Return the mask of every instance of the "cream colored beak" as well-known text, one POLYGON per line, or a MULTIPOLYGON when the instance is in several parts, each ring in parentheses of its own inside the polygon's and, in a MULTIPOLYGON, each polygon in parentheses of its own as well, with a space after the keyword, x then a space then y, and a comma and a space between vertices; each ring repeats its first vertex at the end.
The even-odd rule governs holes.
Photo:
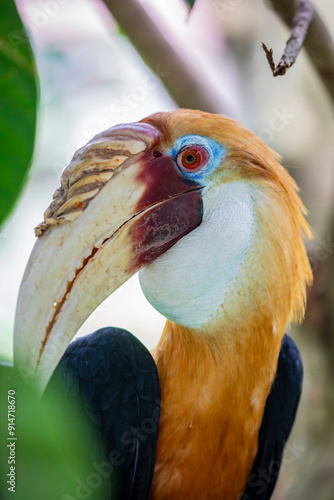
POLYGON ((162 148, 160 132, 148 124, 137 123, 115 127, 98 135, 76 154, 62 176, 60 189, 56 191, 53 201, 45 213, 45 221, 36 228, 37 240, 27 265, 19 292, 14 329, 14 363, 26 382, 36 384, 40 393, 44 390, 54 370, 71 340, 83 323, 101 302, 146 264, 157 258, 183 236, 199 225, 202 219, 202 201, 199 186, 194 182, 184 179, 171 158, 162 148))

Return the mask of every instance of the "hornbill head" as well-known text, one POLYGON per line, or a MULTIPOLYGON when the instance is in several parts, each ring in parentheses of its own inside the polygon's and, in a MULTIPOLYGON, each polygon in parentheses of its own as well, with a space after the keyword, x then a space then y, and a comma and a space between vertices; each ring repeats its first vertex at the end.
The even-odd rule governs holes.
POLYGON ((303 208, 292 179, 277 160, 277 155, 238 123, 220 116, 189 110, 178 111, 155 114, 139 122, 116 126, 94 137, 87 145, 76 152, 70 164, 62 173, 61 184, 35 233, 38 237, 23 277, 18 300, 14 336, 14 362, 24 377, 35 381, 42 392, 70 341, 83 323, 102 301, 139 270, 141 285, 146 296, 155 308, 172 321, 193 329, 214 329, 222 320, 239 322, 243 313, 256 323, 258 306, 274 321, 277 329, 303 310, 305 283, 312 278, 301 237, 310 233, 303 216, 303 208))

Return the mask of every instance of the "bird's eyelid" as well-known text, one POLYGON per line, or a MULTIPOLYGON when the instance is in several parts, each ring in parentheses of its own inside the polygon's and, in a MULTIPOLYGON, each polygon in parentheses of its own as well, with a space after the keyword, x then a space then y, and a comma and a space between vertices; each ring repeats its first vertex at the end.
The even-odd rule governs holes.
POLYGON ((211 157, 219 156, 220 158, 226 154, 226 148, 223 144, 212 139, 204 136, 191 134, 179 137, 175 142, 173 147, 171 151, 171 156, 174 158, 181 149, 187 146, 198 146, 204 148, 211 157))
POLYGON ((198 146, 203 147, 208 150, 208 153, 211 149, 210 146, 210 140, 204 137, 205 136, 193 135, 186 135, 180 137, 176 140, 172 149, 173 153, 177 154, 175 153, 179 152, 182 148, 189 146, 198 146))

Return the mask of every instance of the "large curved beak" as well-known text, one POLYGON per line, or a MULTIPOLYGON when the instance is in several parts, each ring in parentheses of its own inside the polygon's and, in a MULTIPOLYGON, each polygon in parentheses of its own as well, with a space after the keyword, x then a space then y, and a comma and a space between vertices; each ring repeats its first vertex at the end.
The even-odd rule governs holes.
POLYGON ((17 306, 14 333, 14 363, 27 383, 35 382, 42 392, 70 341, 83 323, 102 301, 145 265, 161 255, 183 236, 198 226, 202 219, 202 200, 199 185, 183 177, 168 154, 161 147, 160 132, 151 125, 139 123, 115 127, 95 137, 74 155, 72 162, 65 170, 62 176, 60 189, 56 191, 53 202, 44 214, 45 221, 36 228, 37 240, 27 265, 20 289, 17 306))

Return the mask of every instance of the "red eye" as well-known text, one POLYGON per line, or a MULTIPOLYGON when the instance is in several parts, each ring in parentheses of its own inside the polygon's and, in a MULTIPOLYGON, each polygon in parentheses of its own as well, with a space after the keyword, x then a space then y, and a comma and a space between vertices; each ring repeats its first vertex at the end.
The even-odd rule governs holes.
POLYGON ((208 154, 205 149, 197 145, 192 146, 188 146, 180 150, 177 156, 176 160, 179 167, 185 170, 190 171, 196 171, 203 167, 206 163, 208 159, 208 154))

